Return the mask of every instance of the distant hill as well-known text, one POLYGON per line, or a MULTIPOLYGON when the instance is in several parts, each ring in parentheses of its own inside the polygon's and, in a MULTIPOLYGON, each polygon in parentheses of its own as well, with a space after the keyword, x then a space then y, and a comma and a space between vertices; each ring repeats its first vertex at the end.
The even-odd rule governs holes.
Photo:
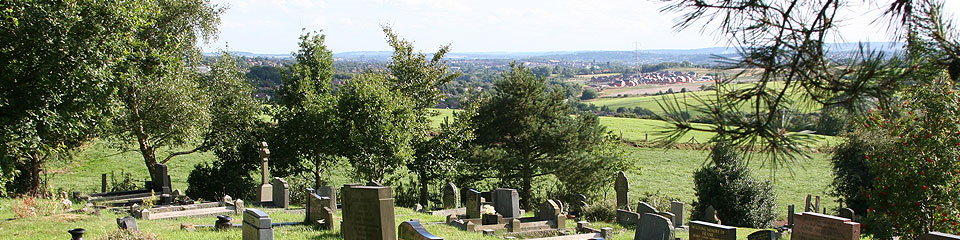
MULTIPOLYGON (((705 64, 714 63, 717 56, 734 58, 738 56, 737 49, 730 47, 712 47, 710 48, 686 49, 656 49, 640 50, 638 55, 633 51, 557 51, 535 52, 455 52, 446 54, 448 59, 496 59, 519 60, 543 60, 576 61, 619 62, 635 63, 638 57, 641 63, 673 62, 688 61, 697 64, 705 64)), ((392 51, 354 51, 348 52, 334 53, 334 58, 338 60, 353 61, 389 61, 392 51)), ((834 43, 827 46, 828 51, 832 54, 841 55, 851 53, 859 49, 860 43, 834 43)), ((904 44, 895 42, 870 42, 863 45, 868 48, 886 52, 896 51, 903 48, 904 44)), ((264 54, 245 52, 231 52, 235 55, 249 57, 290 58, 291 54, 264 54)), ((217 53, 204 53, 204 55, 212 56, 217 53)))

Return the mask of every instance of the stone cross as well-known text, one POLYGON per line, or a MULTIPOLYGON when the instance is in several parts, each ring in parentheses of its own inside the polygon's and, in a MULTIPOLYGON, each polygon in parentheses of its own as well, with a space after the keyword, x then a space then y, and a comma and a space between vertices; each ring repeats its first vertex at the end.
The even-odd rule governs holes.
POLYGON ((262 184, 258 193, 258 199, 260 204, 271 203, 273 200, 273 186, 268 182, 269 170, 268 165, 268 161, 270 153, 268 146, 266 142, 261 142, 261 147, 259 151, 262 161, 262 184))

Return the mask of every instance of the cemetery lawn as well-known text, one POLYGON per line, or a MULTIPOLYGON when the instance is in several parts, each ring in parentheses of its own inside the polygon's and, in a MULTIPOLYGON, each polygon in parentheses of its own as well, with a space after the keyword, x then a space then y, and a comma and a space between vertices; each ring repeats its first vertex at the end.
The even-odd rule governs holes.
MULTIPOLYGON (((708 152, 702 150, 684 149, 659 149, 623 146, 634 165, 626 171, 630 183, 630 204, 635 207, 640 198, 650 195, 678 199, 688 204, 687 211, 691 210, 690 204, 695 198, 693 187, 693 172, 705 163, 708 152)), ((75 161, 71 162, 51 163, 47 177, 50 190, 59 191, 78 191, 89 192, 100 191, 100 174, 123 171, 131 174, 139 186, 146 177, 147 172, 138 152, 119 152, 109 147, 109 143, 96 142, 73 154, 75 161)), ((0 199, 0 239, 38 239, 65 238, 69 229, 80 227, 88 230, 87 239, 96 239, 108 231, 116 229, 115 219, 124 215, 104 210, 101 216, 71 213, 16 219, 12 209, 19 199, 0 199)), ((821 195, 822 206, 831 211, 836 207, 836 198, 828 196, 832 174, 828 153, 811 153, 812 158, 795 164, 792 169, 780 169, 776 173, 775 187, 779 219, 785 219, 787 205, 794 204, 801 211, 806 194, 821 195)), ((216 220, 214 216, 167 220, 141 220, 137 222, 141 230, 159 235, 161 239, 240 239, 240 230, 222 232, 199 230, 192 232, 180 230, 180 223, 211 224, 216 220)), ((173 188, 186 190, 188 173, 197 163, 215 160, 213 154, 193 154, 173 159, 168 163, 173 188)), ((275 229, 276 239, 340 239, 334 232, 318 231, 302 226, 290 226, 275 229)), ((428 230, 437 235, 449 239, 482 239, 482 235, 464 232, 442 224, 425 224, 428 230)), ((445 219, 441 216, 432 216, 416 213, 408 208, 396 207, 396 223, 411 219, 419 219, 423 222, 440 222, 445 219)), ((265 209, 277 222, 289 222, 302 221, 304 215, 300 211, 265 209)), ((761 168, 762 158, 749 162, 755 177, 768 180, 773 173, 767 168, 761 168)), ((594 222, 593 227, 612 226, 620 233, 613 239, 632 239, 634 230, 608 223, 594 222)), ((344 174, 330 181, 336 186, 352 181, 345 176, 348 169, 339 169, 333 172, 344 174)), ((606 199, 612 201, 615 197, 612 179, 605 193, 606 199)), ((753 229, 739 228, 738 235, 743 240, 753 229)), ((686 238, 686 231, 677 231, 677 237, 686 238)), ((575 223, 568 219, 567 227, 574 227, 575 223)), ((234 222, 239 223, 242 216, 234 216, 234 222)), ((74 209, 79 208, 84 203, 74 203, 74 209)), ((653 205, 665 211, 667 206, 653 205)), ((299 203, 293 203, 292 208, 299 208, 299 203)), ((625 139, 629 132, 624 132, 625 139)), ((689 211, 686 215, 689 222, 689 211)))

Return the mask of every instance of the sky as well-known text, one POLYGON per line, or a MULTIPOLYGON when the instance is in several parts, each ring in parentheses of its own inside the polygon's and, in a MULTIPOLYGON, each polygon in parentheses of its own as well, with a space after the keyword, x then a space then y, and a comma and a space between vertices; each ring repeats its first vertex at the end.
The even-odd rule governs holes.
MULTIPOLYGON (((659 10, 668 3, 659 0, 327 0, 212 0, 213 3, 227 8, 221 19, 219 39, 200 46, 206 51, 226 50, 270 54, 286 54, 297 50, 298 37, 305 31, 322 31, 326 36, 326 46, 334 52, 367 51, 389 51, 380 26, 389 25, 403 38, 413 41, 419 51, 431 52, 443 45, 450 44, 453 52, 520 52, 653 49, 690 49, 723 46, 727 43, 714 32, 698 26, 679 31, 673 28, 677 13, 664 13, 659 10)), ((873 23, 882 13, 880 6, 850 0, 857 6, 840 13, 842 37, 834 37, 833 42, 888 41, 884 25, 873 23)), ((960 10, 960 1, 946 1, 947 13, 952 15, 960 10)))

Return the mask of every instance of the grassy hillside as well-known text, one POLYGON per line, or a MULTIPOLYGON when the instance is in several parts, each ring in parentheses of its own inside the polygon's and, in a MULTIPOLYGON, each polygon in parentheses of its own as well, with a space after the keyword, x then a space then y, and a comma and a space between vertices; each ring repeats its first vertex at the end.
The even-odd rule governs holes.
MULTIPOLYGON (((664 112, 656 101, 673 101, 674 97, 683 106, 688 105, 692 107, 688 111, 693 115, 698 115, 693 106, 700 106, 704 103, 696 99, 709 100, 714 100, 716 97, 716 91, 697 91, 695 92, 675 93, 675 94, 655 96, 639 96, 633 95, 625 97, 605 97, 587 101, 586 103, 595 105, 599 107, 606 106, 613 110, 622 107, 630 108, 641 107, 648 109, 659 114, 664 112)), ((807 113, 819 111, 821 106, 817 104, 803 99, 801 95, 793 90, 789 90, 787 94, 787 99, 791 100, 797 109, 807 113)), ((734 89, 737 89, 753 85, 755 83, 742 83, 729 86, 734 89)), ((774 89, 781 88, 783 84, 779 82, 774 82, 770 84, 774 89)), ((750 106, 741 106, 741 111, 752 111, 750 106)), ((645 87, 641 85, 639 88, 645 87)))

